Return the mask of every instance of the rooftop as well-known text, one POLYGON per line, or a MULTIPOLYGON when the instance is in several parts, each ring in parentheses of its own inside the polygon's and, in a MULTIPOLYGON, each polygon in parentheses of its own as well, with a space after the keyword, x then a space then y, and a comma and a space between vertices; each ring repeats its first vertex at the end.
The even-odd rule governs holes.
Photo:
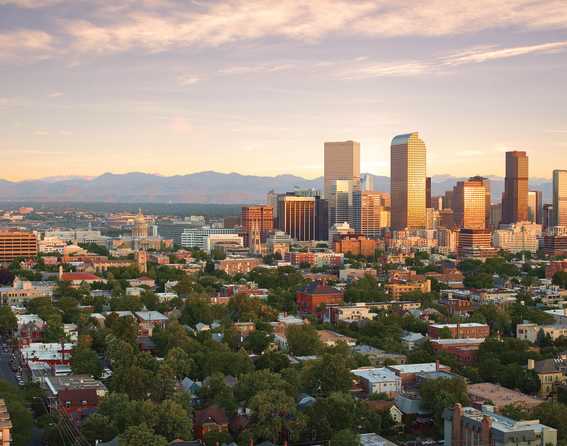
POLYGON ((138 318, 144 321, 166 321, 168 320, 167 316, 166 316, 161 313, 157 311, 140 311, 135 313, 138 318))
POLYGON ((391 370, 385 367, 383 368, 363 368, 352 370, 351 373, 356 376, 360 377, 366 380, 371 383, 378 383, 388 381, 399 381, 399 377, 391 370))
POLYGON ((478 383, 468 385, 468 393, 472 400, 483 403, 487 401, 492 401, 497 409, 510 404, 519 405, 530 408, 541 404, 543 401, 518 391, 509 389, 493 383, 478 383))
POLYGON ((389 368, 398 372, 402 374, 415 374, 425 372, 433 372, 438 370, 438 367, 444 369, 449 369, 449 367, 444 365, 439 364, 439 366, 434 362, 432 363, 410 364, 397 365, 393 365, 389 366, 389 368))

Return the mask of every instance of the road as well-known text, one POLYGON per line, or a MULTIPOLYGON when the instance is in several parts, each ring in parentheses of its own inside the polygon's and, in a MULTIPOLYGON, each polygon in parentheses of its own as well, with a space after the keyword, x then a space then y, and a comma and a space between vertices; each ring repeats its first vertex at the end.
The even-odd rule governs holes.
POLYGON ((10 382, 12 384, 17 385, 16 377, 14 373, 10 367, 10 359, 11 353, 5 353, 3 346, 6 344, 0 345, 0 379, 10 382))

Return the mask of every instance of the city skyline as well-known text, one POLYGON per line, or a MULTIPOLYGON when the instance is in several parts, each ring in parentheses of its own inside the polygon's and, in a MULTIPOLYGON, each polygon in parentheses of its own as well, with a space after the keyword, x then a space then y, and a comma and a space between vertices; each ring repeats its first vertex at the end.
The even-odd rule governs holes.
POLYGON ((566 163, 567 112, 562 77, 567 67, 567 14, 561 1, 538 2, 485 0, 471 8, 467 2, 436 2, 428 7, 417 3, 360 1, 355 6, 343 0, 285 1, 275 6, 261 0, 200 3, 169 0, 100 2, 71 2, 63 0, 0 0, 0 60, 2 64, 0 99, 0 163, 12 167, 1 174, 2 179, 19 180, 72 174, 94 176, 107 172, 123 173, 134 171, 172 175, 211 170, 256 175, 296 174, 306 178, 319 177, 323 172, 322 142, 354 139, 361 143, 361 170, 385 176, 389 169, 389 144, 393 136, 405 131, 418 131, 427 142, 429 175, 453 174, 459 177, 504 175, 503 152, 517 150, 529 152, 531 176, 550 178, 552 170, 566 163))

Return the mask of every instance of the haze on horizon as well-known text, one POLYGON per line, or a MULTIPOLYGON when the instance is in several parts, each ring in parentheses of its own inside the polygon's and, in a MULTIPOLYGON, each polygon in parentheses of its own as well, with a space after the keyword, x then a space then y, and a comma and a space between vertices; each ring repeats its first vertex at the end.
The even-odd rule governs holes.
POLYGON ((411 1, 286 0, 276 3, 266 0, 195 1, 169 0, 0 0, 0 178, 12 180, 71 175, 95 175, 136 171, 174 175, 209 170, 257 175, 292 174, 312 179, 323 174, 323 141, 354 139, 361 143, 362 171, 389 175, 389 143, 395 134, 418 130, 428 147, 428 174, 504 175, 504 151, 511 148, 528 151, 531 176, 549 178, 553 168, 567 168, 567 11, 564 0, 497 0, 411 1))

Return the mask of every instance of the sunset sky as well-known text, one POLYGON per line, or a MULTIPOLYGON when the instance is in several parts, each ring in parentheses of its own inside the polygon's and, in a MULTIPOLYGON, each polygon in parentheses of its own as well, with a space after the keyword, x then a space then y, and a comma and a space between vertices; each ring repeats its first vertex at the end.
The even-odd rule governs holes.
POLYGON ((182 0, 0 0, 0 178, 12 180, 67 175, 92 175, 138 171, 170 175, 209 170, 259 175, 290 173, 311 178, 322 175, 324 141, 353 139, 361 142, 362 171, 389 175, 389 144, 394 134, 418 131, 428 147, 429 174, 476 175, 504 175, 504 150, 525 149, 530 157, 530 175, 549 178, 553 168, 567 169, 567 8, 565 0, 414 0, 234 0, 230 1, 182 0))

